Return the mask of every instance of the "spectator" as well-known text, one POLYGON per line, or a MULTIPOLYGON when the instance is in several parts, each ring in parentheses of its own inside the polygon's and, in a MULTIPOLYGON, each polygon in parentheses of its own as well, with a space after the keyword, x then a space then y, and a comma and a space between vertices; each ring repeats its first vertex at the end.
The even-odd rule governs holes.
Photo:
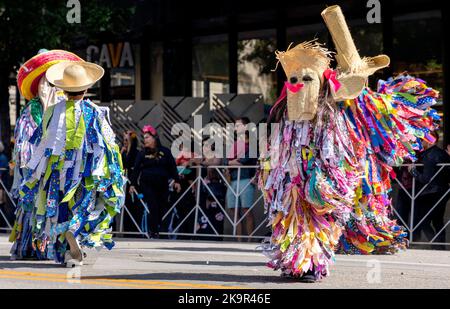
MULTIPOLYGON (((216 231, 219 234, 223 234, 224 222, 224 214, 222 208, 225 208, 225 202, 226 188, 222 181, 222 180, 215 168, 210 168, 210 166, 218 166, 222 163, 222 159, 215 156, 215 145, 208 146, 205 142, 203 145, 203 158, 196 163, 206 168, 202 168, 202 177, 208 187, 202 186, 200 201, 202 209, 204 213, 199 215, 198 230, 198 234, 209 234, 214 235, 216 231)), ((209 236, 211 237, 202 237, 203 240, 222 240, 222 238, 220 237, 209 236)))
MULTIPOLYGON (((239 222, 240 218, 245 215, 247 235, 250 235, 254 229, 254 217, 253 212, 251 209, 254 199, 255 186, 253 182, 256 171, 252 168, 244 168, 240 169, 240 179, 238 179, 239 169, 237 168, 229 168, 229 174, 231 182, 231 188, 229 187, 226 194, 226 203, 229 215, 232 220, 234 220, 235 212, 237 211, 237 222, 239 222), (235 192, 238 198, 237 201, 234 192, 235 192), (237 193, 238 183, 239 185, 239 189, 237 193)), ((235 123, 237 138, 233 145, 232 151, 233 152, 226 157, 232 160, 225 160, 225 164, 236 167, 245 166, 252 166, 257 164, 257 158, 250 158, 249 139, 249 133, 246 126, 251 121, 246 117, 236 119, 235 123)), ((237 235, 242 235, 242 227, 240 222, 236 228, 237 235)))
MULTIPOLYGON (((194 226, 195 216, 191 212, 196 203, 195 194, 197 186, 191 186, 195 180, 197 175, 197 169, 193 169, 192 166, 195 160, 195 154, 190 150, 193 149, 193 144, 190 145, 190 149, 182 143, 179 148, 180 152, 177 157, 176 160, 180 181, 180 185, 181 189, 180 192, 174 192, 171 196, 170 200, 172 205, 176 204, 174 210, 176 213, 176 218, 171 223, 171 232, 174 232, 182 234, 192 234, 194 231, 194 226)), ((176 238, 183 239, 192 239, 192 236, 182 235, 176 238)))
POLYGON ((179 179, 176 166, 175 161, 169 149, 161 145, 156 131, 152 126, 148 125, 143 128, 144 138, 144 149, 137 156, 133 172, 131 178, 131 183, 130 192, 135 193, 137 185, 144 196, 144 199, 150 211, 148 224, 148 228, 151 238, 159 238, 159 230, 161 222, 161 215, 167 210, 167 206, 169 194, 169 180, 174 179, 174 189, 179 192, 181 188, 179 183, 179 179))
MULTIPOLYGON (((8 160, 9 162, 7 155, 4 153, 5 149, 5 148, 2 142, 0 140, 0 177, 5 186, 8 187, 7 183, 8 179, 9 171, 9 165, 8 160)), ((1 185, 0 187, 1 189, 1 185)))
MULTIPOLYGON (((442 163, 450 163, 450 156, 443 150, 436 145, 438 141, 438 135, 435 133, 431 134, 436 138, 436 142, 432 144, 424 141, 424 146, 425 150, 421 153, 419 160, 423 165, 416 168, 412 168, 411 172, 416 179, 418 184, 417 192, 424 191, 417 197, 414 210, 414 226, 418 226, 414 232, 414 240, 419 240, 421 233, 423 231, 428 241, 434 238, 437 233, 439 233, 444 226, 444 216, 447 202, 450 196, 449 194, 445 195, 449 187, 450 177, 450 172, 448 166, 437 174, 441 167, 436 165, 442 163), (429 215, 428 213, 435 204, 436 206, 429 215), (423 223, 418 224, 424 218, 423 223)), ((443 230, 434 241, 436 242, 445 243, 445 233, 443 230)))
MULTIPOLYGON (((16 164, 12 159, 9 163, 9 178, 11 185, 12 185, 14 177, 14 173, 15 165, 16 164)), ((15 149, 15 138, 13 137, 11 137, 10 144, 10 149, 13 150, 15 149)))
MULTIPOLYGON (((187 167, 191 165, 191 163, 195 161, 194 156, 195 158, 195 154, 189 149, 187 147, 185 144, 181 144, 179 148, 180 151, 176 159, 176 165, 179 167, 187 167)), ((190 145, 192 150, 193 147, 192 146, 194 145, 190 145)))
POLYGON ((130 175, 132 174, 138 152, 138 141, 137 137, 136 132, 132 131, 128 131, 124 133, 124 144, 121 150, 121 151, 123 166, 127 174, 130 175))
MULTIPOLYGON (((123 139, 124 143, 121 152, 122 160, 125 173, 129 178, 132 175, 136 159, 138 152, 138 141, 137 137, 136 132, 132 131, 128 131, 123 133, 123 139)), ((127 190, 125 205, 133 218, 138 222, 137 218, 141 217, 143 212, 143 208, 138 200, 134 198, 131 193, 127 190)), ((123 218, 123 225, 124 231, 129 232, 137 232, 138 230, 134 223, 129 214, 124 211, 122 214, 123 218)), ((127 182, 127 188, 129 185, 127 182)), ((119 222, 116 223, 119 225, 119 222)))
MULTIPOLYGON (((398 186, 398 193, 395 205, 394 205, 397 212, 396 217, 398 218, 397 223, 401 225, 407 224, 409 229, 410 221, 410 217, 411 199, 408 193, 412 194, 412 183, 413 177, 406 166, 403 167, 395 168, 396 176, 399 182, 403 186, 398 186)), ((404 164, 411 163, 406 161, 405 160, 404 164)))
MULTIPOLYGON (((12 223, 14 220, 14 212, 13 208, 9 205, 5 189, 9 189, 9 165, 8 158, 5 153, 5 148, 2 142, 0 140, 0 180, 3 184, 0 184, 0 210, 9 222, 12 223)), ((0 214, 0 227, 5 227, 8 225, 4 222, 5 218, 0 214)))

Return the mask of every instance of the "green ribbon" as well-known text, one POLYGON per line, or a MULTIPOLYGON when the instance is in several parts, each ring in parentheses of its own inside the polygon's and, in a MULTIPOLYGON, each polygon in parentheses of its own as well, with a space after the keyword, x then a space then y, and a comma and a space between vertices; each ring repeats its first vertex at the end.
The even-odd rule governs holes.
POLYGON ((42 138, 45 138, 47 133, 47 128, 50 121, 52 117, 55 106, 56 105, 52 105, 44 112, 42 122, 43 120, 43 126, 42 124, 43 132, 42 138))
POLYGON ((37 205, 37 210, 36 214, 39 215, 45 215, 46 211, 46 192, 42 189, 44 188, 40 188, 38 192, 38 197, 36 201, 37 205))
POLYGON ((37 97, 36 97, 32 99, 27 106, 31 107, 30 108, 30 113, 35 123, 39 125, 41 123, 43 114, 43 110, 42 105, 39 98, 37 97))
POLYGON ((73 140, 75 133, 75 104, 73 100, 68 100, 66 103, 66 150, 74 149, 74 140, 73 140))
POLYGON ((67 193, 66 194, 61 202, 61 203, 68 202, 72 199, 75 194, 76 191, 79 185, 78 183, 78 185, 74 187, 67 193))
POLYGON ((75 114, 75 103, 72 99, 66 102, 66 150, 77 149, 81 147, 82 143, 86 130, 85 121, 83 116, 81 116, 79 122, 78 126, 76 125, 75 114))

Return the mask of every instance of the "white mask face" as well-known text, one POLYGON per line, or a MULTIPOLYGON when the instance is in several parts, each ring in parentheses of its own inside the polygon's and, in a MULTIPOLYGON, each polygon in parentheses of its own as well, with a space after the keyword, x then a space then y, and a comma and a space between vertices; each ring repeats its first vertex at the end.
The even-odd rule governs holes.
POLYGON ((285 52, 277 52, 276 55, 282 66, 286 75, 287 79, 286 85, 287 89, 287 116, 290 121, 305 121, 312 120, 316 114, 323 82, 323 73, 329 68, 330 60, 329 52, 318 43, 314 41, 310 41, 299 44, 293 48, 285 52))
POLYGON ((53 105, 56 104, 56 88, 50 85, 44 75, 39 82, 38 89, 38 94, 44 109, 44 110, 53 105))
POLYGON ((312 120, 316 114, 318 103, 319 94, 321 87, 321 81, 320 77, 316 71, 310 68, 302 67, 297 71, 292 73, 292 75, 287 77, 291 85, 295 86, 299 84, 303 85, 301 89, 296 92, 293 92, 287 89, 288 119, 292 121, 297 121, 312 120))

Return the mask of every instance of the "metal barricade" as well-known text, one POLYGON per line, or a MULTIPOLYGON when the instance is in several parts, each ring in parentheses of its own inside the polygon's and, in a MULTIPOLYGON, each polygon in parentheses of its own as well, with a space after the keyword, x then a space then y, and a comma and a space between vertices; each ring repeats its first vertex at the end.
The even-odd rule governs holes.
MULTIPOLYGON (((194 166, 189 168, 196 171, 196 176, 191 183, 177 198, 162 217, 161 222, 171 219, 173 215, 179 213, 176 207, 181 207, 181 202, 190 193, 194 194, 194 203, 186 214, 181 218, 168 230, 162 230, 159 234, 171 237, 187 236, 185 237, 206 237, 229 238, 263 239, 269 231, 261 231, 261 229, 268 220, 264 214, 264 207, 262 201, 262 195, 260 191, 256 189, 256 176, 252 176, 245 186, 240 186, 244 179, 241 179, 241 169, 252 169, 256 170, 260 166, 212 166, 206 167, 198 166, 194 166), (221 182, 227 191, 227 194, 233 196, 234 200, 234 208, 228 208, 223 201, 220 201, 209 185, 206 177, 202 177, 201 169, 213 169, 221 178, 221 182), (230 226, 230 231, 221 233, 217 229, 211 219, 205 212, 201 204, 201 194, 208 194, 213 200, 222 213, 224 220, 223 224, 230 226), (238 227, 251 216, 254 216, 255 209, 261 219, 254 225, 253 230, 249 231, 245 234, 238 234, 238 227), (251 206, 244 209, 239 205, 242 200, 242 194, 247 190, 249 186, 255 186, 256 195, 253 199, 251 206), (213 233, 206 234, 198 232, 198 224, 200 216, 210 226, 213 233), (237 187, 234 188, 227 178, 224 172, 229 169, 233 169, 237 170, 237 176, 234 182, 237 187), (181 232, 180 229, 188 220, 192 215, 194 218, 193 223, 189 230, 192 232, 181 232)), ((133 217, 125 204, 122 217, 126 212, 140 233, 131 232, 133 234, 139 234, 147 236, 138 225, 136 218, 133 217)), ((124 231, 122 222, 116 234, 130 234, 130 231, 124 231)), ((139 204, 148 210, 144 201, 139 198, 139 204)), ((170 227, 173 224, 165 224, 170 227)))
MULTIPOLYGON (((238 204, 243 193, 248 186, 253 185, 248 181, 245 186, 241 187, 241 181, 236 181, 236 187, 232 186, 225 174, 225 170, 237 169, 237 179, 241 180, 241 173, 243 169, 257 169, 259 166, 211 166, 207 167, 195 166, 190 168, 196 171, 196 175, 191 184, 177 198, 162 217, 162 222, 171 220, 180 213, 177 209, 187 194, 193 194, 194 202, 189 210, 183 217, 179 217, 176 223, 171 222, 166 230, 162 230, 161 235, 166 235, 172 238, 184 236, 199 239, 203 237, 264 239, 271 232, 266 226, 264 231, 262 228, 267 221, 267 217, 264 213, 264 207, 260 190, 256 190, 252 205, 248 208, 242 209, 238 204), (221 182, 226 188, 228 195, 234 197, 234 208, 230 209, 216 195, 210 187, 206 178, 202 176, 201 169, 212 169, 220 176, 221 182), (206 193, 212 198, 223 215, 224 229, 222 233, 216 229, 201 204, 201 195, 206 193), (256 214, 259 219, 254 225, 254 229, 244 234, 238 232, 238 226, 244 222, 248 217, 256 214), (203 219, 211 227, 212 233, 206 234, 198 232, 199 217, 203 219), (181 231, 181 227, 188 223, 192 224, 187 230, 181 231), (195 217, 192 221, 187 220, 191 216, 195 217)), ((442 207, 442 202, 448 200, 450 196, 450 188, 430 207, 424 216, 417 218, 417 209, 424 206, 417 204, 417 200, 422 197, 423 192, 438 175, 443 172, 445 168, 450 168, 450 164, 438 164, 439 168, 428 183, 419 188, 417 179, 413 176, 411 189, 406 188, 397 177, 393 183, 398 185, 398 192, 404 192, 410 200, 407 218, 398 213, 397 200, 393 199, 392 212, 398 219, 399 224, 403 225, 408 233, 410 243, 414 245, 450 246, 449 236, 445 241, 436 242, 438 238, 446 233, 450 224, 450 208, 446 207, 448 213, 445 217, 444 225, 437 230, 431 238, 424 241, 415 238, 414 233, 420 230, 421 226, 429 221, 430 216, 437 207, 442 207)), ((114 233, 121 235, 140 235, 149 238, 148 232, 142 229, 142 225, 138 223, 140 219, 133 216, 129 209, 129 205, 124 205, 124 211, 117 217, 118 223, 114 233), (123 222, 127 215, 136 228, 135 232, 125 230, 123 222)), ((13 222, 10 222, 0 207, 0 215, 6 223, 5 226, 0 226, 0 230, 11 230, 13 222)), ((142 198, 137 198, 137 191, 136 196, 141 212, 149 214, 149 209, 142 198)), ((0 186, 6 192, 11 205, 16 206, 15 202, 0 178, 0 186)), ((401 167, 422 166, 419 164, 406 164, 401 167)), ((255 181, 255 175, 250 181, 255 181)))
MULTIPOLYGON (((11 231, 13 222, 9 222, 12 220, 7 217, 7 215, 1 207, 0 208, 0 216, 3 220, 4 224, 0 225, 0 231, 11 231)), ((14 208, 14 210, 15 210, 17 206, 8 189, 3 182, 1 178, 0 179, 0 189, 4 190, 9 201, 14 208)), ((0 169, 1 172, 9 172, 9 169, 1 168, 0 169)))
MULTIPOLYGON (((426 207, 423 205, 417 205, 417 200, 424 197, 422 194, 435 178, 439 176, 446 169, 450 169, 450 163, 444 164, 437 164, 438 169, 427 183, 423 185, 420 189, 417 187, 418 183, 416 177, 412 176, 412 185, 409 191, 397 177, 394 182, 400 187, 400 191, 406 193, 410 200, 409 218, 404 218, 398 211, 395 201, 392 208, 393 213, 397 216, 400 222, 406 229, 409 235, 409 240, 410 244, 423 245, 440 245, 438 246, 450 245, 450 239, 447 238, 445 242, 436 242, 435 240, 441 235, 445 239, 445 232, 450 223, 450 216, 449 214, 447 220, 442 227, 434 227, 431 229, 435 229, 434 234, 429 241, 416 241, 414 235, 418 230, 420 228, 424 228, 423 224, 438 207, 445 207, 448 213, 449 209, 448 204, 443 206, 442 202, 449 201, 450 195, 450 187, 448 187, 446 191, 428 210, 424 216, 420 217, 415 216, 419 207, 426 207)), ((401 167, 409 167, 413 168, 423 166, 422 164, 405 164, 401 167)), ((426 228, 431 228, 430 226, 426 226, 426 228)), ((445 209, 443 215, 445 217, 445 209)), ((450 184, 450 179, 447 180, 450 184)))
MULTIPOLYGON (((192 168, 197 170, 197 175, 195 179, 191 184, 170 207, 164 215, 162 220, 168 219, 187 193, 194 188, 195 199, 195 203, 187 214, 179 220, 178 224, 170 231, 164 231, 159 234, 173 236, 189 236, 201 238, 214 236, 228 238, 241 238, 260 239, 266 236, 264 233, 259 235, 257 233, 267 221, 266 216, 255 225, 255 229, 246 235, 239 235, 237 232, 238 225, 243 223, 247 216, 251 215, 251 211, 255 209, 264 212, 261 192, 259 191, 251 207, 245 210, 241 216, 239 216, 240 209, 238 206, 240 196, 249 184, 242 188, 240 186, 240 180, 237 184, 236 188, 233 188, 224 175, 223 171, 229 169, 237 169, 238 179, 240 179, 241 170, 247 168, 260 168, 257 166, 221 166, 201 167, 197 166, 192 168), (204 187, 213 198, 220 208, 224 215, 226 222, 231 226, 231 230, 227 233, 220 233, 213 228, 214 233, 210 234, 198 234, 196 227, 199 215, 206 217, 208 224, 213 225, 204 212, 200 204, 201 187, 204 187), (200 170, 203 168, 211 168, 218 172, 224 184, 234 197, 235 206, 232 213, 226 211, 226 206, 218 200, 209 187, 206 181, 201 175, 200 170), (194 220, 189 233, 183 232, 179 232, 180 227, 187 222, 188 217, 194 214, 194 220)), ((445 232, 450 223, 449 217, 443 227, 427 242, 414 240, 413 234, 439 204, 450 196, 450 187, 446 192, 429 210, 422 218, 415 217, 415 210, 421 205, 417 205, 417 200, 426 188, 444 168, 450 168, 450 164, 439 164, 439 169, 426 185, 419 190, 417 188, 417 180, 413 177, 413 185, 410 193, 397 178, 392 182, 398 184, 400 190, 405 192, 410 199, 410 212, 409 219, 401 217, 396 208, 396 200, 393 201, 392 209, 392 213, 398 217, 398 223, 404 226, 409 235, 409 240, 411 244, 420 245, 450 245, 450 241, 440 242, 435 242, 436 238, 440 235, 445 232)), ((422 166, 419 164, 406 164, 401 167, 416 166, 422 166)))

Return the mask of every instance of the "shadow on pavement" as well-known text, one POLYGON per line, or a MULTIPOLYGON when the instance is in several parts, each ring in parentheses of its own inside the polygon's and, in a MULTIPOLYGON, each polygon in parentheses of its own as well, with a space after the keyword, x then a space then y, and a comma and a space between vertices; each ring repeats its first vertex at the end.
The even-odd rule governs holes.
POLYGON ((260 250, 252 249, 231 248, 229 247, 160 247, 158 248, 153 248, 151 249, 160 250, 164 250, 185 251, 191 251, 200 252, 207 251, 226 252, 240 252, 257 253, 261 252, 260 250))
POLYGON ((58 268, 62 268, 63 266, 59 264, 56 264, 54 261, 50 260, 34 260, 30 259, 22 260, 10 260, 10 256, 0 256, 0 269, 5 269, 28 268, 36 268, 41 269, 58 268))
POLYGON ((173 273, 163 273, 141 274, 116 275, 108 276, 82 276, 82 279, 98 279, 96 280, 106 279, 141 280, 184 281, 182 282, 191 281, 230 283, 259 283, 276 284, 295 283, 295 280, 280 277, 279 272, 274 272, 274 276, 248 275, 242 275, 201 273, 185 273, 175 272, 173 273))
POLYGON ((174 265, 180 264, 191 265, 212 266, 242 266, 251 267, 253 266, 258 267, 265 266, 265 262, 256 262, 234 261, 208 261, 208 263, 205 261, 165 261, 147 260, 149 261, 144 261, 142 262, 151 263, 157 263, 176 264, 174 265))

